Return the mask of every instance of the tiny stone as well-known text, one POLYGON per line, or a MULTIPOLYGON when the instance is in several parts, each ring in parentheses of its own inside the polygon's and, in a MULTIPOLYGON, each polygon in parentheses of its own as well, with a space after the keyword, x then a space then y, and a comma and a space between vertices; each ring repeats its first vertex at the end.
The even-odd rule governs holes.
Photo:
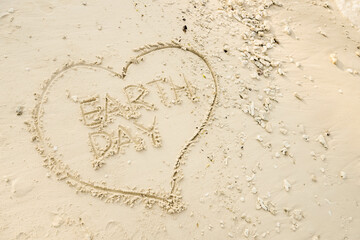
POLYGON ((346 179, 347 177, 347 175, 344 171, 340 171, 340 176, 342 179, 346 179))
POLYGON ((257 135, 256 140, 260 141, 258 142, 263 142, 263 139, 261 135, 257 135))
POLYGON ((313 236, 311 240, 319 240, 320 239, 318 235, 314 235, 316 236, 313 236))
POLYGON ((302 135, 302 136, 305 141, 308 141, 309 140, 309 136, 305 134, 302 135))
POLYGON ((296 92, 294 92, 294 95, 298 100, 303 101, 303 98, 296 92))
POLYGON ((311 175, 311 179, 313 182, 317 182, 317 179, 315 175, 313 174, 311 175))
POLYGON ((285 26, 284 31, 286 34, 291 35, 292 30, 291 30, 290 26, 286 25, 288 26, 285 26))
POLYGON ((280 128, 279 131, 284 135, 286 135, 288 132, 288 130, 284 128, 280 128))
POLYGON ((338 61, 336 54, 335 55, 334 53, 330 55, 330 60, 332 64, 336 65, 338 61))
POLYGON ((288 193, 289 189, 290 191, 291 185, 287 180, 288 179, 285 179, 283 180, 284 188, 288 193))
POLYGON ((20 116, 23 114, 24 107, 23 106, 19 106, 18 108, 17 106, 16 113, 19 117, 20 116))

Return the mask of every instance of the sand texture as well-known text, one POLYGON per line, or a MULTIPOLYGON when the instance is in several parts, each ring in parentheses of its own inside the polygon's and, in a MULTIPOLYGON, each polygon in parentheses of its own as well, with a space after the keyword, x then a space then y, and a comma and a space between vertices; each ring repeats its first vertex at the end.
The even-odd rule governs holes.
POLYGON ((31 239, 77 239, 81 240, 144 239, 229 239, 360 240, 360 56, 359 1, 209 0, 81 1, 59 0, 51 1, 5 0, 0 3, 0 240, 31 239))

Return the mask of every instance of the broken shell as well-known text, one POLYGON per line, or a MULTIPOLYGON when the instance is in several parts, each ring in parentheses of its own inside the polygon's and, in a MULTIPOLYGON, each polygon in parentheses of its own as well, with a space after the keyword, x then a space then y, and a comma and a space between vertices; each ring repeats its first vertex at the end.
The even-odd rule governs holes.
POLYGON ((256 140, 260 142, 263 142, 263 139, 261 135, 257 135, 256 140))
POLYGON ((290 191, 291 185, 286 178, 285 180, 284 178, 283 183, 284 188, 288 193, 289 189, 290 191))
POLYGON ((288 132, 288 130, 284 128, 280 128, 279 131, 284 135, 286 135, 288 132))
POLYGON ((279 67, 277 71, 279 75, 284 76, 285 74, 285 72, 280 68, 279 67))
POLYGON ((342 179, 346 179, 347 177, 347 175, 344 171, 340 171, 340 176, 342 179))
POLYGON ((272 126, 270 122, 268 122, 265 126, 265 130, 269 133, 273 132, 272 131, 272 126))
POLYGON ((16 113, 19 117, 20 116, 23 114, 24 108, 23 106, 19 106, 18 108, 17 106, 16 113))
POLYGON ((309 141, 309 136, 305 134, 302 135, 302 136, 305 141, 309 141))
POLYGON ((318 141, 322 144, 325 149, 328 149, 328 146, 326 141, 323 135, 322 134, 317 138, 317 142, 318 141))
POLYGON ((317 182, 317 179, 315 175, 313 174, 311 175, 311 179, 313 182, 317 182))
POLYGON ((285 26, 283 31, 288 35, 291 35, 292 31, 293 30, 289 27, 291 26, 286 25, 288 26, 285 26))
POLYGON ((337 56, 335 55, 337 54, 332 53, 334 54, 330 54, 330 60, 332 64, 336 65, 338 60, 337 56))

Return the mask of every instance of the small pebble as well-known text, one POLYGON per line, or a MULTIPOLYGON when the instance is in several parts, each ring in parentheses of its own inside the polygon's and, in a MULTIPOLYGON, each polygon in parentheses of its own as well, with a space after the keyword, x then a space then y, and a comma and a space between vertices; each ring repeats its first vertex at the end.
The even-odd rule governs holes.
POLYGON ((283 31, 288 35, 291 35, 292 31, 293 30, 289 27, 291 26, 286 25, 288 26, 285 26, 283 31))
POLYGON ((289 180, 285 179, 283 180, 283 184, 285 191, 289 192, 288 191, 290 190, 291 186, 291 184, 287 181, 289 180))
POLYGON ((24 107, 23 106, 19 106, 18 108, 17 106, 16 113, 19 117, 20 116, 23 114, 24 107))
POLYGON ((319 240, 320 239, 318 235, 314 235, 316 236, 313 236, 311 240, 319 240))
POLYGON ((298 100, 303 101, 303 98, 296 92, 294 92, 294 95, 298 100))
POLYGON ((323 135, 322 134, 318 136, 317 141, 319 141, 319 143, 321 143, 325 149, 328 149, 328 146, 326 141, 323 135))
POLYGON ((315 175, 313 174, 311 175, 311 179, 313 182, 317 182, 317 179, 315 175))
POLYGON ((330 54, 330 60, 332 64, 336 65, 338 61, 336 54, 332 53, 334 54, 330 54))

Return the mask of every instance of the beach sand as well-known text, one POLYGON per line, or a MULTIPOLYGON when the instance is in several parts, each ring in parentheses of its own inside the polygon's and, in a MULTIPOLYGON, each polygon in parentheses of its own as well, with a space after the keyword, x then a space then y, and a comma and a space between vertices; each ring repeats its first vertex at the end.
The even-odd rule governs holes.
POLYGON ((44 1, 0 1, 0 239, 299 239, 360 239, 360 33, 357 14, 343 1, 198 0, 184 1, 157 0, 135 1, 72 1, 68 0, 44 1))

